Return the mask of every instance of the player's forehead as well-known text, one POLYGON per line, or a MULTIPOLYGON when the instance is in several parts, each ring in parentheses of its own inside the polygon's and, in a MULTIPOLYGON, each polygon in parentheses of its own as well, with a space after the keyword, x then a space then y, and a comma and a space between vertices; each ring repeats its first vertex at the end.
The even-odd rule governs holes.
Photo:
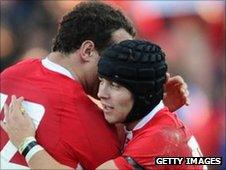
POLYGON ((122 41, 127 40, 131 40, 134 38, 124 29, 120 29, 116 30, 116 31, 112 33, 112 42, 116 43, 120 43, 122 41))

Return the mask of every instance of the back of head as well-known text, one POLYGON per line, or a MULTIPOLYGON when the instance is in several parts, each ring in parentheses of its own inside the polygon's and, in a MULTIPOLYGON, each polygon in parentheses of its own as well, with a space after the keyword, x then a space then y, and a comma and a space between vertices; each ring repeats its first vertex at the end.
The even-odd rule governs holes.
POLYGON ((105 50, 99 62, 98 67, 98 73, 102 76, 106 78, 116 82, 122 85, 131 91, 134 97, 134 104, 132 109, 130 113, 124 123, 135 121, 140 119, 146 115, 162 100, 163 96, 163 84, 165 83, 166 77, 167 66, 165 62, 165 54, 158 45, 151 43, 147 41, 135 40, 127 40, 117 44, 113 45, 105 50))
POLYGON ((71 12, 64 16, 53 44, 52 50, 53 52, 57 51, 59 52, 68 54, 73 52, 80 48, 81 44, 86 40, 90 40, 94 42, 96 50, 99 52, 108 46, 111 42, 111 34, 115 31, 121 28, 125 29, 127 32, 133 36, 135 36, 135 32, 133 27, 128 19, 123 15, 121 11, 110 6, 104 3, 98 2, 82 2, 76 6, 71 12))

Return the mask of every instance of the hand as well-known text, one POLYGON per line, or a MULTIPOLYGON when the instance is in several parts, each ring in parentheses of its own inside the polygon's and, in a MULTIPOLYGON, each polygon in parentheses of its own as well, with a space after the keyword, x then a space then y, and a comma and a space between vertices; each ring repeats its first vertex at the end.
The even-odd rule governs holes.
POLYGON ((25 138, 31 136, 35 136, 35 128, 33 123, 31 119, 23 108, 22 105, 23 97, 15 98, 17 97, 13 95, 11 98, 11 102, 9 106, 9 108, 7 104, 4 105, 4 108, 5 122, 0 122, 2 128, 5 130, 9 137, 11 142, 18 148, 19 146, 25 138))
POLYGON ((170 78, 170 74, 168 72, 167 75, 167 80, 165 85, 164 86, 164 94, 163 99, 164 105, 168 107, 171 112, 173 112, 175 111, 184 105, 187 105, 187 107, 190 103, 189 96, 188 98, 189 94, 187 87, 187 84, 186 84, 181 76, 175 76, 170 78))

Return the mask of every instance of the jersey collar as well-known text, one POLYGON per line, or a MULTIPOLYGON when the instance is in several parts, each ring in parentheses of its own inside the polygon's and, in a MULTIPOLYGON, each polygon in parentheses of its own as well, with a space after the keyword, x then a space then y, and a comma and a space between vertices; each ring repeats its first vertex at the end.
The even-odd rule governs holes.
POLYGON ((141 128, 145 125, 155 116, 157 112, 164 108, 164 105, 162 99, 159 104, 147 115, 139 121, 137 125, 135 126, 133 130, 136 130, 141 128))
POLYGON ((140 129, 148 123, 157 113, 158 112, 165 107, 162 100, 161 100, 159 104, 147 115, 139 121, 137 125, 133 128, 134 129, 130 131, 126 129, 126 128, 124 125, 124 130, 126 134, 126 139, 127 137, 128 141, 126 140, 127 142, 124 143, 124 148, 127 144, 129 140, 130 141, 133 137, 133 132, 136 130, 140 129))
POLYGON ((135 130, 137 130, 141 128, 147 124, 156 114, 156 113, 165 107, 162 100, 161 100, 159 104, 149 113, 139 121, 137 125, 134 127, 132 131, 128 131, 126 128, 125 126, 124 129, 127 134, 135 130))
POLYGON ((43 66, 48 69, 52 71, 56 72, 60 74, 62 74, 74 80, 75 80, 75 79, 69 71, 65 68, 60 65, 55 63, 51 61, 46 57, 46 58, 41 60, 43 66))

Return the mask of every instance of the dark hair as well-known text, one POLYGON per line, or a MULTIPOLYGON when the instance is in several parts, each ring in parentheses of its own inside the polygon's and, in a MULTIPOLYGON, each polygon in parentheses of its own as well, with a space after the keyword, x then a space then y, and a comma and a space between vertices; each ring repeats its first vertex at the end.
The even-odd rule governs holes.
POLYGON ((134 99, 134 104, 132 109, 124 122, 125 123, 132 122, 140 119, 147 115, 163 98, 163 85, 166 81, 166 77, 167 65, 165 61, 165 54, 161 48, 156 44, 147 41, 141 40, 126 40, 111 46, 107 48, 103 52, 98 64, 98 72, 100 77, 103 77, 118 83, 130 90, 133 95, 134 99))
POLYGON ((113 32, 121 28, 125 29, 131 36, 135 36, 135 32, 133 27, 130 21, 123 15, 121 11, 110 6, 104 3, 98 2, 83 2, 74 7, 74 9, 66 15, 64 16, 53 44, 52 50, 53 52, 58 51, 64 53, 70 53, 80 48, 81 44, 86 40, 90 40, 94 42, 96 50, 99 52, 108 46, 111 42, 111 36, 113 32))

